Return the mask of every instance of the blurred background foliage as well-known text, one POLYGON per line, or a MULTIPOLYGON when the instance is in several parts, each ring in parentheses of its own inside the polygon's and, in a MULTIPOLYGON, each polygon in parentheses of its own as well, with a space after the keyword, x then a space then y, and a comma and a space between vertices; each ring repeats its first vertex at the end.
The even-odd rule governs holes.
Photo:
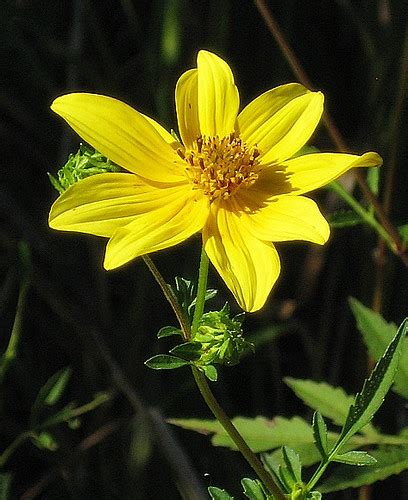
MULTIPOLYGON (((178 75, 195 64, 196 51, 204 47, 224 57, 234 70, 243 105, 270 87, 296 80, 253 2, 226 0, 1 0, 0 31, 0 130, 2 154, 0 172, 0 353, 6 351, 12 330, 17 341, 16 353, 3 377, 0 396, 0 450, 4 450, 19 434, 31 429, 34 403, 40 389, 52 375, 70 366, 65 388, 53 407, 61 410, 71 401, 76 409, 91 403, 90 411, 54 426, 33 444, 29 436, 10 456, 2 469, 11 481, 11 498, 200 498, 208 485, 219 485, 238 495, 238 479, 251 473, 238 455, 224 449, 213 449, 205 437, 165 426, 166 417, 209 417, 187 369, 169 373, 150 372, 143 364, 145 359, 166 349, 166 340, 159 345, 154 336, 160 327, 175 323, 169 307, 141 260, 109 274, 102 270, 104 240, 86 236, 51 232, 47 225, 48 209, 57 195, 48 181, 47 172, 55 173, 78 147, 79 138, 48 109, 55 96, 71 91, 82 90, 116 96, 170 128, 176 128, 173 94, 178 75)), ((284 273, 263 310, 245 319, 246 333, 260 346, 238 366, 224 369, 214 389, 230 415, 264 416, 304 414, 305 410, 281 380, 285 376, 323 380, 352 392, 358 390, 367 371, 367 356, 346 302, 351 294, 370 307, 374 301, 385 317, 398 323, 407 313, 407 271, 395 256, 382 253, 374 234, 363 226, 334 230, 330 243, 324 249, 305 244, 279 244, 284 273)), ((398 104, 399 81, 408 20, 408 4, 400 0, 287 0, 268 3, 316 88, 324 91, 327 105, 353 153, 376 150, 385 158, 380 180, 383 186, 390 160, 396 163, 396 179, 392 193, 391 216, 396 225, 408 223, 407 114, 404 85, 398 104)), ((169 283, 177 274, 193 280, 198 265, 199 239, 194 238, 183 245, 152 256, 169 283)), ((390 394, 376 421, 386 433, 407 424, 406 409, 395 394, 390 394)), ((372 498, 402 498, 408 487, 403 475, 373 487, 372 498)), ((213 272, 209 283, 221 291, 210 306, 219 308, 231 296, 213 272)), ((343 204, 324 192, 316 194, 326 215, 343 204)), ((322 126, 311 143, 325 151, 334 148, 322 126)), ((355 498, 356 493, 345 492, 329 498, 355 498)))

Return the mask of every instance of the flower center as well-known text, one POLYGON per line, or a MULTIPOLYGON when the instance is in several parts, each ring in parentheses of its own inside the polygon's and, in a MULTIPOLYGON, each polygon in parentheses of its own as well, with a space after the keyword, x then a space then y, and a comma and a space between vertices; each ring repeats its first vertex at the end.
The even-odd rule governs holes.
POLYGON ((243 186, 248 187, 257 180, 259 171, 259 163, 257 159, 260 154, 256 147, 248 148, 246 144, 234 133, 220 139, 218 136, 212 137, 201 136, 195 141, 193 149, 183 152, 178 149, 178 154, 187 162, 186 172, 196 189, 202 189, 212 202, 218 198, 227 199, 243 186))

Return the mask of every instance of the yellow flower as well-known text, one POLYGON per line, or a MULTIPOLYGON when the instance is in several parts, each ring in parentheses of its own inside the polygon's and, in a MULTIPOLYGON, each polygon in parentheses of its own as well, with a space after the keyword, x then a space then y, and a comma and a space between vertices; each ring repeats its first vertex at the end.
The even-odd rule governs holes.
POLYGON ((104 173, 87 178, 70 187, 52 206, 49 219, 50 226, 57 230, 75 231, 108 237, 104 265, 106 269, 116 268, 139 256, 178 244, 198 232, 202 232, 204 248, 211 261, 244 310, 254 312, 263 306, 280 272, 280 260, 272 241, 305 240, 324 245, 329 236, 329 227, 314 201, 302 195, 333 180, 352 167, 381 165, 382 159, 372 152, 359 156, 349 154, 319 153, 293 157, 308 141, 319 122, 323 109, 323 95, 319 92, 312 92, 295 83, 280 86, 264 93, 254 100, 239 113, 239 96, 232 72, 226 62, 210 52, 199 51, 196 68, 185 72, 178 81, 175 93, 180 142, 155 121, 114 98, 94 94, 74 93, 57 98, 51 106, 81 137, 104 155, 127 171, 122 173, 104 173))

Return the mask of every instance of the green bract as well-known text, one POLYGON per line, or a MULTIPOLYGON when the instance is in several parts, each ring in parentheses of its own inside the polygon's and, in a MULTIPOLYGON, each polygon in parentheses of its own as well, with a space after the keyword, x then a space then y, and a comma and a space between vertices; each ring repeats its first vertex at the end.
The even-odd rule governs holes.
POLYGON ((229 365, 237 364, 242 354, 249 349, 253 349, 253 345, 244 339, 242 332, 242 322, 245 317, 242 313, 230 319, 230 309, 227 303, 221 310, 205 313, 202 317, 197 332, 194 337, 193 341, 201 343, 201 356, 198 364, 206 364, 215 363, 229 365))

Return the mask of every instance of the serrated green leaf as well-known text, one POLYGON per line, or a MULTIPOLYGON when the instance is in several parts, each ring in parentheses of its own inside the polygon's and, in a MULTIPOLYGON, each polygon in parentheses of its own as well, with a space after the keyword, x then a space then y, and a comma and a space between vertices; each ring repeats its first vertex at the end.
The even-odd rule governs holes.
POLYGON ((291 475, 294 483, 302 483, 301 472, 301 464, 299 456, 293 449, 283 445, 282 449, 282 453, 284 460, 287 469, 291 475))
POLYGON ((226 491, 216 487, 212 486, 208 488, 208 491, 210 495, 213 500, 234 500, 234 497, 233 497, 226 492, 226 491))
POLYGON ((400 235, 404 242, 404 243, 408 243, 408 224, 404 224, 406 225, 399 226, 398 228, 400 235))
POLYGON ((31 410, 31 417, 30 421, 33 428, 35 428, 39 421, 42 412, 45 406, 51 406, 56 404, 62 396, 71 375, 72 371, 70 367, 66 367, 51 376, 47 381, 40 389, 31 410))
POLYGON ((171 354, 172 354, 187 361, 195 361, 199 359, 201 355, 201 351, 202 347, 201 343, 197 342, 186 342, 176 346, 170 350, 171 354))
MULTIPOLYGON (((309 444, 313 444, 313 436, 312 427, 306 421, 299 417, 295 417, 288 419, 278 416, 271 420, 260 416, 255 418, 235 417, 232 421, 244 439, 254 452, 258 452, 267 451, 285 445, 287 445, 295 449, 296 445, 309 444)), ((236 451, 236 446, 232 441, 226 432, 218 422, 213 420, 187 419, 172 419, 168 421, 183 428, 207 434, 214 434, 212 441, 213 445, 227 447, 236 451)))
POLYGON ((200 368, 208 379, 213 382, 217 381, 218 377, 218 373, 216 367, 212 365, 203 365, 205 366, 201 366, 200 368))
POLYGON ((11 483, 12 477, 10 473, 0 473, 0 500, 9 500, 10 498, 11 483))
POLYGON ((171 336, 176 335, 183 336, 182 331, 178 328, 171 326, 166 326, 161 328, 157 334, 157 338, 162 338, 171 336))
POLYGON ((265 497, 262 486, 258 480, 253 480, 248 478, 244 478, 240 481, 243 488, 243 492, 248 499, 252 500, 265 500, 265 497))
MULTIPOLYGON (((384 320, 381 315, 366 307, 354 298, 349 298, 351 308, 356 319, 358 328, 362 335, 371 357, 377 361, 382 355, 388 345, 396 334, 397 330, 397 326, 393 323, 389 323, 384 320)), ((408 338, 403 341, 401 357, 398 369, 395 375, 393 390, 402 396, 408 399, 408 338)))
POLYGON ((335 212, 329 216, 328 220, 331 227, 335 228, 339 228, 352 227, 363 223, 364 222, 360 216, 353 211, 342 211, 344 210, 335 212))
POLYGON ((340 437, 339 443, 344 443, 354 434, 369 422, 381 405, 393 382, 394 376, 398 366, 402 345, 408 329, 408 320, 405 320, 401 325, 396 335, 390 344, 382 357, 378 362, 370 376, 364 383, 362 391, 357 394, 353 405, 351 406, 350 411, 340 437))
POLYGON ((316 411, 313 416, 312 423, 314 441, 323 459, 325 459, 328 455, 328 449, 327 428, 325 422, 320 412, 316 411))
POLYGON ((345 464, 361 466, 373 465, 378 461, 365 451, 357 451, 353 450, 346 453, 338 454, 331 460, 333 461, 343 463, 345 464))
POLYGON ((343 490, 349 488, 357 488, 363 485, 375 483, 377 481, 383 480, 394 474, 398 474, 403 471, 408 469, 408 446, 380 448, 369 453, 378 461, 373 466, 361 468, 359 467, 350 467, 346 465, 340 465, 332 469, 330 476, 320 484, 319 489, 322 493, 343 490))
POLYGON ((348 414, 350 407, 354 400, 353 396, 347 395, 343 389, 339 387, 334 387, 324 382, 315 382, 311 380, 307 380, 295 379, 287 376, 284 381, 306 405, 318 411, 326 417, 331 419, 335 425, 343 426, 348 414))
POLYGON ((162 354, 158 355, 152 357, 145 361, 145 365, 152 369, 159 370, 164 370, 175 369, 180 367, 185 366, 190 364, 190 362, 174 356, 162 354))

